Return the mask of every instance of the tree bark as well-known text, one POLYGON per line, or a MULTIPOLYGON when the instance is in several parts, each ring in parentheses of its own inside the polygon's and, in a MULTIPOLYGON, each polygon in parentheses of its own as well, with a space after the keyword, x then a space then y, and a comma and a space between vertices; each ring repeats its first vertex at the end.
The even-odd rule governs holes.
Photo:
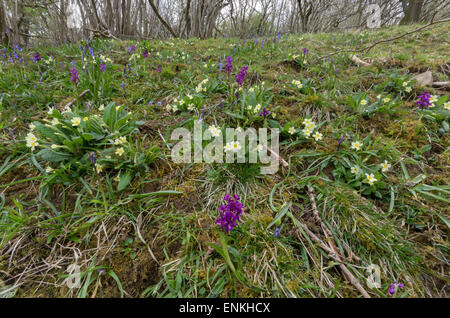
POLYGON ((172 36, 176 38, 178 37, 177 35, 172 28, 161 16, 158 11, 158 10, 154 4, 154 1, 152 0, 148 0, 151 7, 157 17, 164 26, 171 34, 172 36))

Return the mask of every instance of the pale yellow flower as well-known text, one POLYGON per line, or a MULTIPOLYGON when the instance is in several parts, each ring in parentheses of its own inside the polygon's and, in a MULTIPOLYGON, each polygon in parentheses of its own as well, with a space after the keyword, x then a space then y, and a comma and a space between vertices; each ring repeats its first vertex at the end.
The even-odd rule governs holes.
POLYGON ((323 135, 321 133, 317 131, 313 136, 316 141, 318 141, 322 139, 323 137, 323 135))
POLYGON ((391 165, 392 164, 389 164, 385 159, 384 163, 381 164, 382 170, 383 172, 387 172, 390 169, 391 165))
POLYGON ((352 142, 351 147, 351 149, 360 150, 362 146, 362 143, 359 141, 354 141, 356 142, 352 142))
POLYGON ((235 151, 239 151, 237 150, 241 149, 241 147, 240 143, 236 141, 237 142, 233 142, 232 146, 232 150, 235 151))
POLYGON ((372 185, 378 180, 374 177, 374 175, 372 174, 367 174, 366 172, 366 177, 369 184, 372 185))
POLYGON ((81 118, 79 117, 75 117, 70 121, 72 122, 72 126, 76 127, 76 126, 80 125, 81 121, 81 118))
POLYGON ((125 151, 124 150, 122 147, 120 148, 119 148, 115 151, 115 155, 116 153, 119 157, 123 155, 125 151))
POLYGON ((101 173, 103 170, 103 168, 101 164, 97 164, 96 162, 95 166, 96 170, 97 173, 101 173))

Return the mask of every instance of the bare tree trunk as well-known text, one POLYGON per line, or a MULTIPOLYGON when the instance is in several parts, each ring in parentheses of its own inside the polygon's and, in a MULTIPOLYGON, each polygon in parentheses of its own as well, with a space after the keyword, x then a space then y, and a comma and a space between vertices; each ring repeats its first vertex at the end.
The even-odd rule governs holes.
POLYGON ((421 13, 424 1, 425 0, 401 0, 401 2, 404 14, 404 18, 400 21, 400 24, 406 24, 410 23, 419 22, 419 20, 421 13))
POLYGON ((154 4, 154 1, 152 0, 148 0, 151 7, 152 7, 153 11, 157 17, 164 26, 171 34, 172 36, 176 38, 178 37, 176 33, 175 33, 171 27, 161 16, 158 11, 158 10, 154 4))
POLYGON ((8 30, 7 20, 6 13, 6 8, 4 4, 4 1, 2 0, 0 3, 0 43, 1 43, 6 46, 6 44, 7 46, 9 41, 8 34, 7 30, 8 30))

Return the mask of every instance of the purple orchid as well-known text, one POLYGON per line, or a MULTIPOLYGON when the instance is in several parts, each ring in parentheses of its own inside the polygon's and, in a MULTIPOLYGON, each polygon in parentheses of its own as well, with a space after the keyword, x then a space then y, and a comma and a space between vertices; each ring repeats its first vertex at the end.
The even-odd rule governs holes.
POLYGON ((241 68, 239 72, 236 76, 236 82, 240 85, 238 86, 242 86, 244 80, 248 74, 248 66, 245 66, 241 68))
POLYGON ((223 230, 228 234, 233 228, 237 226, 237 222, 238 222, 243 211, 243 205, 240 201, 239 202, 240 198, 237 194, 232 197, 228 194, 226 194, 223 199, 228 203, 221 205, 219 209, 220 213, 220 217, 216 219, 216 224, 220 225, 223 230))

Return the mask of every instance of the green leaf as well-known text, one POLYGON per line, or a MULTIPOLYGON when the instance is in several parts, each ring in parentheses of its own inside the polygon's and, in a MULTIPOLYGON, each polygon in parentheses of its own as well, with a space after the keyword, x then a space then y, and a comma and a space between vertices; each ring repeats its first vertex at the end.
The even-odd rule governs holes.
POLYGON ((129 172, 128 172, 123 175, 120 176, 120 180, 117 187, 117 190, 120 191, 124 190, 130 183, 131 181, 131 176, 129 172))
POLYGON ((279 220, 288 212, 291 205, 290 201, 288 204, 281 208, 277 215, 275 217, 273 221, 267 226, 266 230, 270 228, 272 226, 279 220))
POLYGON ((66 153, 56 152, 52 150, 48 149, 43 149, 37 153, 37 156, 41 158, 46 161, 56 163, 71 159, 72 155, 66 153))
POLYGON ((89 133, 83 133, 82 136, 83 139, 87 141, 89 141, 93 139, 94 139, 94 138, 93 134, 89 133))

